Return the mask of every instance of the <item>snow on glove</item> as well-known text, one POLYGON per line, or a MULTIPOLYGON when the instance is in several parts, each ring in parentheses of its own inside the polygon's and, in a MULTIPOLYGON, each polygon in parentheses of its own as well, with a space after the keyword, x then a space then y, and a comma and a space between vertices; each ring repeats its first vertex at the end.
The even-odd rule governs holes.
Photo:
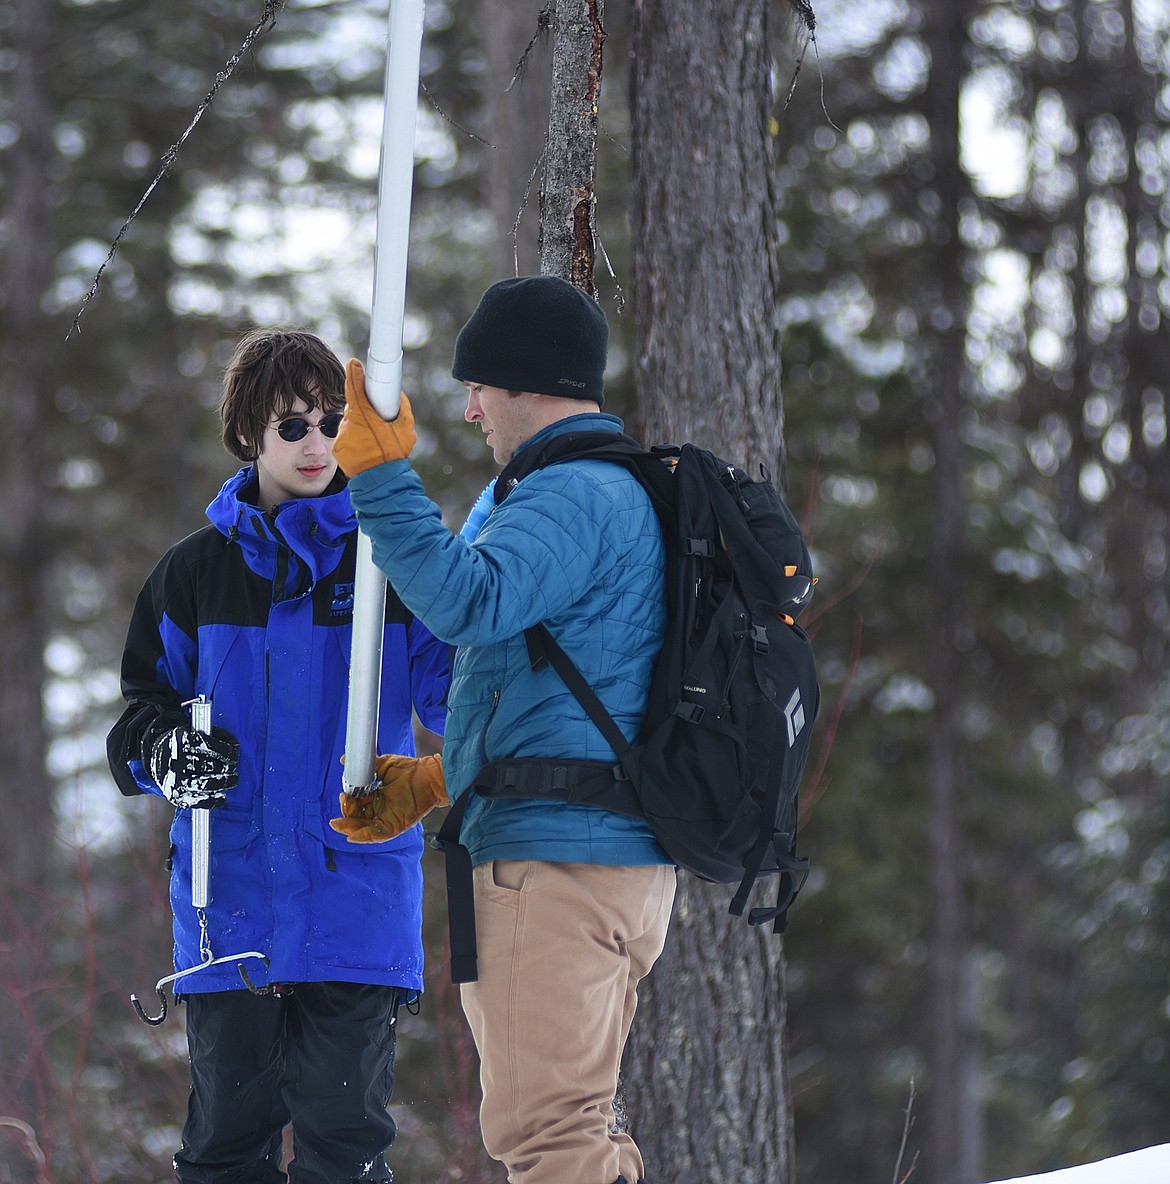
POLYGON ((143 739, 143 762, 167 799, 178 808, 210 809, 223 805, 226 800, 226 792, 238 784, 239 743, 228 731, 216 727, 209 736, 183 725, 157 730, 149 729, 143 739))
POLYGON ((403 459, 409 456, 416 442, 413 414, 409 400, 404 394, 401 399, 399 414, 393 421, 385 421, 371 405, 365 391, 364 368, 356 358, 347 363, 345 384, 346 408, 333 449, 333 456, 346 475, 350 477, 388 461, 403 459))
POLYGON ((421 758, 390 754, 375 758, 376 786, 373 792, 363 797, 342 793, 340 799, 342 818, 331 820, 330 827, 347 837, 350 843, 374 843, 385 842, 402 834, 435 808, 451 805, 445 787, 441 754, 421 758))

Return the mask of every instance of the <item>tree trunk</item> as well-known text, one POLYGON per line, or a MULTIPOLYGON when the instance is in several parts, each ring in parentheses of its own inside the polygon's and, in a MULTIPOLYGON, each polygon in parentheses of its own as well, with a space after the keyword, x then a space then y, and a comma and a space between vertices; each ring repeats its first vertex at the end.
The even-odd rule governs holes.
POLYGON ((966 407, 962 396, 966 289, 962 273, 959 206, 967 191, 959 160, 959 94, 963 76, 968 0, 934 0, 931 11, 931 73, 928 97, 936 194, 939 200, 932 271, 937 285, 930 314, 934 325, 933 384, 926 413, 932 426, 935 457, 935 512, 931 542, 930 680, 936 706, 928 746, 931 912, 929 925, 930 1075, 924 1098, 929 1126, 927 1176, 936 1184, 973 1184, 978 1170, 979 1117, 972 1089, 972 996, 964 984, 968 973, 968 943, 964 901, 964 862, 960 803, 963 798, 964 742, 959 723, 968 620, 963 595, 962 563, 964 526, 962 426, 966 407))
POLYGON ((595 246, 595 212, 594 181, 596 154, 597 110, 601 84, 603 42, 603 0, 558 0, 554 21, 552 96, 547 151, 541 195, 540 241, 541 273, 563 277, 592 296, 596 296, 593 274, 595 246))
MULTIPOLYGON (((47 89, 51 37, 49 0, 15 0, 10 44, 16 55, 11 84, 12 119, 21 137, 8 153, 8 261, 4 285, 0 364, 4 378, 5 433, 11 444, 0 472, 0 571, 0 722, 0 882, 5 903, 0 920, 5 939, 0 959, 0 1063, 5 1066, 0 1094, 4 1109, 38 1129, 44 1116, 34 1111, 23 1018, 29 1014, 34 958, 41 942, 54 832, 53 793, 45 762, 46 740, 42 709, 45 674, 47 564, 52 552, 47 536, 44 434, 53 363, 65 331, 54 337, 40 303, 50 282, 55 252, 47 214, 52 115, 47 89)), ((25 1180, 23 1164, 14 1179, 25 1180)), ((30 1159, 27 1178, 34 1178, 30 1159)))
POLYGON ((645 431, 678 439, 685 436, 742 454, 731 459, 780 463, 783 429, 773 229, 771 102, 765 4, 711 0, 678 8, 648 0, 635 5, 632 56, 632 224, 635 309, 638 320, 637 381, 645 431))
MULTIPOLYGON (((743 465, 764 462, 777 473, 782 462, 782 409, 774 243, 773 144, 769 128, 772 106, 766 0, 638 0, 633 12, 632 179, 633 294, 639 433, 648 442, 693 440, 743 465)), ((724 1184, 740 1180, 786 1184, 793 1176, 792 1134, 784 1048, 786 993, 781 941, 726 915, 731 892, 683 876, 667 950, 645 986, 625 1069, 625 1109, 654 1181, 724 1184)))

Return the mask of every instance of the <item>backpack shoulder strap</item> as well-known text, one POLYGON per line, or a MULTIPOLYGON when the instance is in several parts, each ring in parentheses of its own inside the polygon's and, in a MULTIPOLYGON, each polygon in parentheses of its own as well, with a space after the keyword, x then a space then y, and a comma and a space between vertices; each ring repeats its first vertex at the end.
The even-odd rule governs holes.
POLYGON ((620 761, 632 750, 630 744, 599 698, 583 677, 576 666, 556 641, 542 621, 524 630, 532 669, 537 672, 546 665, 551 665, 614 751, 620 761))
POLYGON ((629 435, 603 431, 565 433, 541 445, 524 448, 504 467, 496 481, 494 497, 498 506, 525 477, 535 471, 553 464, 579 460, 599 460, 620 465, 633 473, 646 489, 661 516, 663 508, 672 503, 672 481, 667 459, 678 456, 680 450, 670 444, 648 450, 629 435))
MULTIPOLYGON (((566 433, 538 446, 523 449, 505 466, 496 482, 494 493, 496 505, 501 504, 523 479, 539 469, 555 464, 578 460, 597 460, 617 464, 631 472, 646 491, 660 521, 668 551, 673 548, 677 530, 677 489, 668 461, 678 456, 681 449, 668 445, 648 450, 628 435, 604 431, 566 433)), ((542 621, 524 630, 531 668, 535 671, 551 665, 626 768, 631 745, 601 701, 542 621)))
MULTIPOLYGON (((680 451, 670 445, 649 451, 628 435, 602 431, 566 433, 538 446, 522 449, 503 469, 496 483, 494 497, 498 506, 527 475, 549 465, 577 460, 598 460, 620 465, 632 473, 647 491, 669 545, 675 534, 676 500, 674 480, 666 461, 680 451)), ((631 750, 630 744, 599 698, 542 621, 524 630, 530 662, 533 671, 552 666, 621 761, 631 750)))

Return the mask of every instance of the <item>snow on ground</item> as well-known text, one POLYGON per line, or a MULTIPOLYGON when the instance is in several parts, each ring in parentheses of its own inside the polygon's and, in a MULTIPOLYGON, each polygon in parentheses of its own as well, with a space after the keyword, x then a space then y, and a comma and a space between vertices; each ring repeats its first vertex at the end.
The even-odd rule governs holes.
POLYGON ((1170 1143, 1130 1153, 1094 1163, 1027 1177, 1017 1177, 1007 1181, 998 1181, 993 1184, 1170 1184, 1170 1143))

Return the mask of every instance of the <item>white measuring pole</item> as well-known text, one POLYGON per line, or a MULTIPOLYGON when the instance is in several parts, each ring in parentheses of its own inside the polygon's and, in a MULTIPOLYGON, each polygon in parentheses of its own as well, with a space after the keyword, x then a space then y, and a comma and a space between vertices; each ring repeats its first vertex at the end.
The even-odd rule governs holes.
MULTIPOLYGON (((194 808, 190 810, 192 834, 192 885, 191 904, 197 910, 206 908, 210 900, 210 884, 211 808, 194 808)), ((211 700, 202 694, 188 703, 194 730, 203 734, 210 735, 212 731, 211 700)))
MULTIPOLYGON (((423 0, 390 0, 384 94, 384 110, 379 179, 370 344, 365 367, 367 396, 377 412, 389 421, 398 415, 402 375, 402 339, 419 73, 424 7, 423 0)), ((344 780, 345 792, 359 793, 373 784, 379 702, 386 579, 373 562, 370 540, 359 531, 357 554, 344 780)))

